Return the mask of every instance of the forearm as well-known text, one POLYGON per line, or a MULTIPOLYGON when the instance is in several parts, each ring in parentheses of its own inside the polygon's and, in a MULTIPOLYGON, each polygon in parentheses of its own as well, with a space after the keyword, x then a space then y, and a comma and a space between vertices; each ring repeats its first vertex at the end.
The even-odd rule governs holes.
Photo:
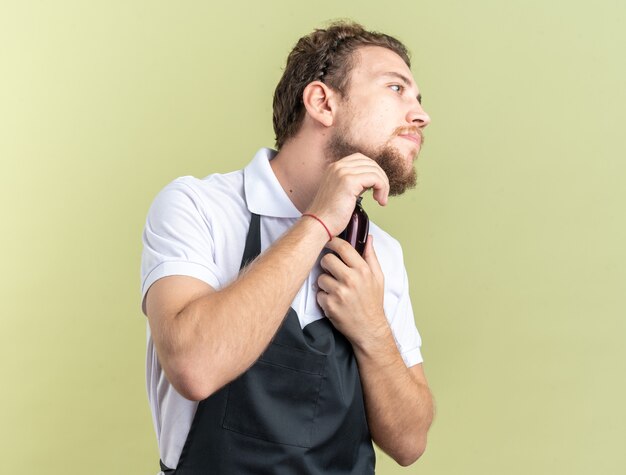
POLYGON ((433 418, 433 404, 431 394, 425 381, 419 381, 405 364, 397 349, 390 328, 375 341, 361 347, 355 346, 354 350, 358 363, 363 390, 368 422, 372 438, 378 446, 402 465, 409 465, 419 458, 425 449, 427 433, 433 418))
POLYGON ((239 375, 252 365, 264 350, 279 327, 291 303, 316 260, 328 237, 324 229, 312 219, 304 218, 297 222, 293 228, 248 266, 234 282, 222 289, 191 301, 166 325, 168 335, 164 335, 161 351, 166 353, 164 368, 172 384, 187 397, 194 399, 203 399, 239 375))

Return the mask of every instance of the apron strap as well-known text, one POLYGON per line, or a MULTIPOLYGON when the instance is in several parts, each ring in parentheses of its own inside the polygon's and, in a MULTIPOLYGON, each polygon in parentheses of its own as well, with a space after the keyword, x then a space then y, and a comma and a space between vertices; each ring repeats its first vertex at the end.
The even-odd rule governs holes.
POLYGON ((160 468, 163 473, 167 475, 172 474, 174 474, 174 469, 171 469, 166 466, 162 461, 163 460, 159 460, 160 468))
POLYGON ((240 269, 242 269, 257 257, 261 252, 260 225, 260 216, 253 213, 251 215, 251 220, 246 240, 244 253, 243 254, 240 269))

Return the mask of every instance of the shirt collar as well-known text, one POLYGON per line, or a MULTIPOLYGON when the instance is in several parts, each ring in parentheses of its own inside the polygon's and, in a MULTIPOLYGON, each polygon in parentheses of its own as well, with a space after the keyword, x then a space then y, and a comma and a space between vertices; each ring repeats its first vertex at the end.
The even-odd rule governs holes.
POLYGON ((282 218, 299 218, 301 214, 291 201, 280 184, 273 171, 270 165, 270 161, 277 153, 276 151, 268 148, 262 148, 255 155, 253 159, 244 170, 244 184, 246 203, 249 211, 258 215, 282 218))

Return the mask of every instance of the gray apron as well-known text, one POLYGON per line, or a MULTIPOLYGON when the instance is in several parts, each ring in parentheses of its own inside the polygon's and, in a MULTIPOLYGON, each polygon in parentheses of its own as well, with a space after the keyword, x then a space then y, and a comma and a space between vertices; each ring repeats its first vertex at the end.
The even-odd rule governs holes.
MULTIPOLYGON (((199 403, 176 470, 170 469, 161 462, 161 468, 166 474, 187 475, 365 475, 374 473, 375 457, 366 418, 358 367, 349 341, 325 318, 312 322, 302 329, 296 312, 290 308, 280 328, 267 348, 252 367, 230 383, 199 403)), ((241 269, 261 254, 260 216, 252 213, 241 269)))

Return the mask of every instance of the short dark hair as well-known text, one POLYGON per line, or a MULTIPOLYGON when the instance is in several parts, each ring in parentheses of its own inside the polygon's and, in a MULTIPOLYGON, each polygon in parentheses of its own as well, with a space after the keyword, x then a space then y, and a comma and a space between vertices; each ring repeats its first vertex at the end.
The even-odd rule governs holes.
POLYGON ((368 31, 358 23, 339 21, 333 23, 325 29, 317 29, 308 35, 301 38, 289 54, 284 72, 275 90, 273 102, 273 124, 276 137, 276 146, 279 150, 286 141, 297 134, 304 118, 305 110, 302 98, 305 87, 310 83, 317 80, 322 81, 345 97, 349 83, 350 74, 355 64, 354 52, 359 48, 365 46, 379 46, 389 49, 399 55, 410 68, 410 60, 408 50, 400 41, 386 34, 368 31))

